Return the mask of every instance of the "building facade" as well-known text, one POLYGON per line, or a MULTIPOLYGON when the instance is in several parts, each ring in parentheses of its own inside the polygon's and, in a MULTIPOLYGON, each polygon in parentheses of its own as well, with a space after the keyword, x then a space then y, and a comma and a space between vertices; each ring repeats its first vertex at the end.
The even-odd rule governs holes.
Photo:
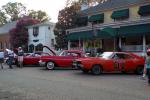
POLYGON ((107 2, 105 2, 101 3, 96 6, 89 8, 78 13, 81 17, 80 16, 80 21, 83 20, 81 19, 86 20, 85 24, 75 28, 66 30, 68 34, 67 36, 68 42, 68 49, 76 48, 77 49, 82 49, 85 51, 90 50, 94 48, 95 49, 100 48, 106 51, 110 51, 117 50, 120 48, 124 51, 139 52, 143 51, 143 52, 147 51, 145 50, 150 47, 150 1, 148 0, 107 0, 107 2))
POLYGON ((12 47, 11 46, 9 38, 9 31, 14 28, 16 27, 16 25, 17 21, 13 21, 15 22, 8 23, 0 27, 0 49, 4 49, 12 47))
POLYGON ((34 25, 28 27, 29 39, 28 45, 29 47, 29 52, 38 51, 42 51, 46 52, 49 50, 45 48, 44 49, 44 50, 42 49, 44 45, 45 46, 46 46, 50 48, 54 49, 55 44, 56 44, 55 40, 55 36, 53 31, 55 26, 55 24, 50 22, 45 22, 47 23, 43 23, 34 25))

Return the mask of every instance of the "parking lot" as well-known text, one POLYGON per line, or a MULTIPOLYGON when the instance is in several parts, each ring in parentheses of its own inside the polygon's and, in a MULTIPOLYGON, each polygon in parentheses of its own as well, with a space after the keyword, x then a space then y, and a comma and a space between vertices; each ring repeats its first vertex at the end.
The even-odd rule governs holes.
POLYGON ((146 80, 142 80, 141 81, 140 76, 132 74, 113 74, 107 73, 97 76, 96 76, 89 74, 83 74, 81 71, 77 70, 64 69, 48 70, 43 69, 45 68, 39 67, 29 67, 9 69, 5 65, 5 69, 1 70, 0 68, 0 100, 150 100, 150 88, 147 84, 146 80))

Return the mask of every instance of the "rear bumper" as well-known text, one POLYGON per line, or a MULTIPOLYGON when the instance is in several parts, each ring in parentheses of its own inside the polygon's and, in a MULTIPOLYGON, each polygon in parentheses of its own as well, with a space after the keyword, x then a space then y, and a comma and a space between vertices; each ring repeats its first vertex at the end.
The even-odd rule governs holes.
POLYGON ((73 62, 72 66, 75 68, 82 70, 84 66, 80 63, 76 62, 73 62))

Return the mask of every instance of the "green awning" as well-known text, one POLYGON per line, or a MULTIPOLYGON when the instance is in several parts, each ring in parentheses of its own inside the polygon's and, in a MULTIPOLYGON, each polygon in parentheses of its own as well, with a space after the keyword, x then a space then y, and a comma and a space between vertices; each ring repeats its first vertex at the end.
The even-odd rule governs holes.
POLYGON ((145 15, 150 14, 150 5, 145 5, 147 6, 141 6, 138 12, 138 14, 142 16, 145 15))
POLYGON ((139 36, 146 35, 150 35, 150 24, 140 24, 142 25, 137 25, 127 26, 123 26, 118 29, 118 35, 120 36, 124 36, 122 37, 127 36, 139 36))
POLYGON ((105 38, 113 38, 117 36, 117 32, 115 28, 107 27, 103 29, 98 31, 98 35, 97 33, 98 38, 104 39, 105 38))
POLYGON ((99 21, 103 21, 104 19, 104 13, 102 14, 94 15, 90 17, 89 17, 88 21, 90 22, 99 21))
POLYGON ((112 19, 124 18, 128 18, 129 16, 129 9, 126 9, 122 10, 114 11, 111 16, 112 19))
POLYGON ((86 24, 88 21, 88 17, 86 16, 84 17, 78 17, 76 23, 76 24, 80 24, 78 25, 82 24, 86 24))
POLYGON ((66 36, 66 39, 69 40, 75 41, 80 39, 81 40, 92 39, 94 36, 93 31, 83 31, 79 32, 75 32, 71 33, 66 36))

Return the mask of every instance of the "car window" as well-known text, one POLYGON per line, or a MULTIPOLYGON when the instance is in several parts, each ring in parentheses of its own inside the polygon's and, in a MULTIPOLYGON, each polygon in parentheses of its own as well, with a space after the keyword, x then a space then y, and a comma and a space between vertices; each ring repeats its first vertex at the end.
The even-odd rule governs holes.
POLYGON ((113 52, 105 52, 99 55, 97 55, 97 57, 106 58, 106 59, 111 58, 112 58, 113 52))
POLYGON ((46 53, 42 53, 41 56, 50 56, 50 54, 46 53))
POLYGON ((135 58, 127 54, 120 53, 116 53, 113 57, 115 59, 130 59, 135 58))
POLYGON ((66 51, 65 53, 64 51, 60 53, 59 56, 64 56, 68 55, 66 51))
POLYGON ((35 54, 35 57, 40 57, 42 55, 39 54, 35 54))

